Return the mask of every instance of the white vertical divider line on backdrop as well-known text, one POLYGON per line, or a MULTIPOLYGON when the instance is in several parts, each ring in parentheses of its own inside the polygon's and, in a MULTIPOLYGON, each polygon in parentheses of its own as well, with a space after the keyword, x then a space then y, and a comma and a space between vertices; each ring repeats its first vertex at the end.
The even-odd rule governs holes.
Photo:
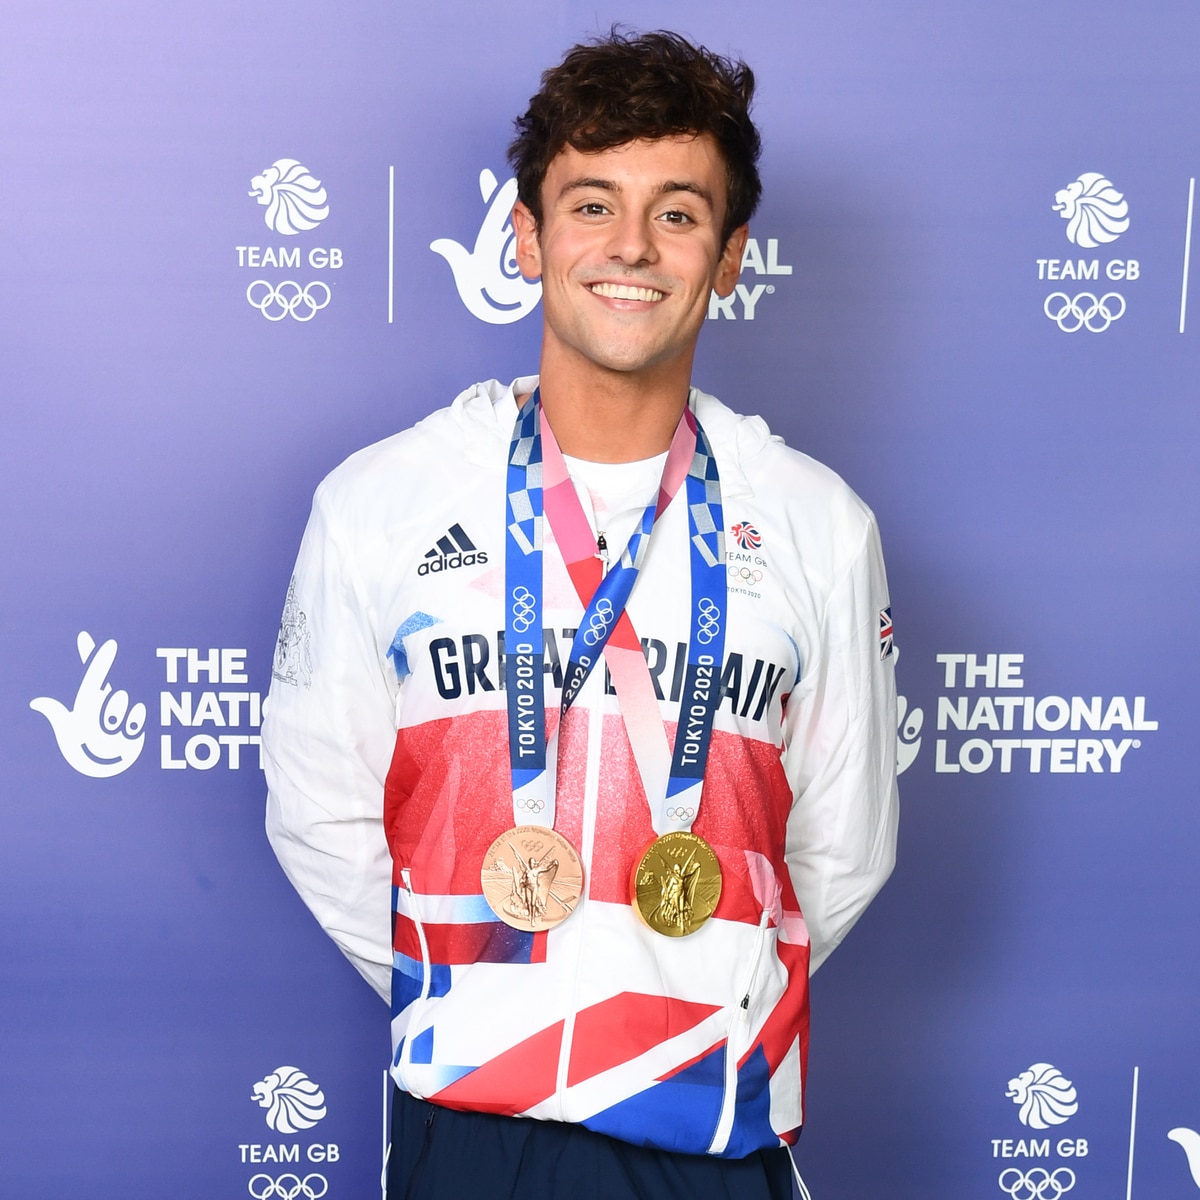
MULTIPOLYGON (((1126 1200, 1132 1200, 1132 1192, 1134 1157, 1139 1074, 1139 1068, 1135 1065, 1133 1073, 1131 1108, 1129 1150, 1127 1176, 1127 1183, 1126 1200)), ((1189 204, 1189 230, 1190 226, 1190 202, 1189 204)))
POLYGON ((1179 331, 1181 335, 1185 330, 1186 310, 1189 277, 1191 236, 1193 220, 1195 177, 1191 177, 1189 184, 1183 265, 1183 274, 1181 298, 1179 331))
MULTIPOLYGON (((393 297, 394 293, 394 164, 389 169, 389 204, 388 227, 388 324, 393 323, 394 319, 393 297)), ((1189 225, 1190 223, 1190 207, 1189 209, 1189 225)))

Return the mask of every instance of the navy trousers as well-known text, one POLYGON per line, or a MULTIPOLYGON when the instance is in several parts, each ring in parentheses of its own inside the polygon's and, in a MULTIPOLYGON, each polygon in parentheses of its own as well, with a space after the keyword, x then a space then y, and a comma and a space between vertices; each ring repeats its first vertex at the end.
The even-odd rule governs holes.
POLYGON ((456 1111, 429 1104, 394 1088, 387 1184, 387 1200, 793 1200, 792 1177, 788 1152, 784 1147, 760 1151, 740 1160, 687 1155, 631 1145, 571 1124, 456 1111))

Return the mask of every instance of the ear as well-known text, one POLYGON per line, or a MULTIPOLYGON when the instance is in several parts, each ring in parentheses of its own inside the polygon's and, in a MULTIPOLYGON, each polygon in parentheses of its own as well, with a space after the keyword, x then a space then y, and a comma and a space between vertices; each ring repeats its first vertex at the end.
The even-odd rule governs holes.
POLYGON ((731 232, 719 259, 713 284, 713 290, 719 296, 723 298, 731 294, 739 277, 742 260, 748 236, 748 225, 742 225, 731 232))
POLYGON ((531 281, 540 278, 542 271, 538 225, 536 219, 530 209, 522 202, 518 200, 513 207, 511 219, 516 241, 516 261, 522 276, 531 281))

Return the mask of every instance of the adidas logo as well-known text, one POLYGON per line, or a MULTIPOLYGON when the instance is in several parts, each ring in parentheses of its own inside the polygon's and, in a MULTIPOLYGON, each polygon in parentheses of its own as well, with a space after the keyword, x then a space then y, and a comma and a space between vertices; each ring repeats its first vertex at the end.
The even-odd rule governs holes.
POLYGON ((459 524, 455 523, 424 556, 425 560, 419 565, 417 573, 422 576, 464 566, 487 563, 488 559, 487 551, 478 550, 459 524))

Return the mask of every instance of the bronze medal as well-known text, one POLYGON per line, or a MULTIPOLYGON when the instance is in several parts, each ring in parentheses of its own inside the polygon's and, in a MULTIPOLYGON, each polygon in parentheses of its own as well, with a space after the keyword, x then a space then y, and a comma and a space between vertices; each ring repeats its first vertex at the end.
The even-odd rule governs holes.
POLYGON ((520 825, 497 837, 485 854, 480 876, 483 894, 490 907, 503 922, 520 931, 536 932, 553 928, 571 915, 583 891, 583 871, 579 857, 568 841, 552 829, 534 825, 520 825))
POLYGON ((637 863, 631 877, 631 901, 640 918, 652 929, 665 936, 678 937, 693 933, 713 914, 719 900, 722 886, 720 866, 713 850, 703 839, 692 833, 679 831, 667 833, 650 844, 637 863))

